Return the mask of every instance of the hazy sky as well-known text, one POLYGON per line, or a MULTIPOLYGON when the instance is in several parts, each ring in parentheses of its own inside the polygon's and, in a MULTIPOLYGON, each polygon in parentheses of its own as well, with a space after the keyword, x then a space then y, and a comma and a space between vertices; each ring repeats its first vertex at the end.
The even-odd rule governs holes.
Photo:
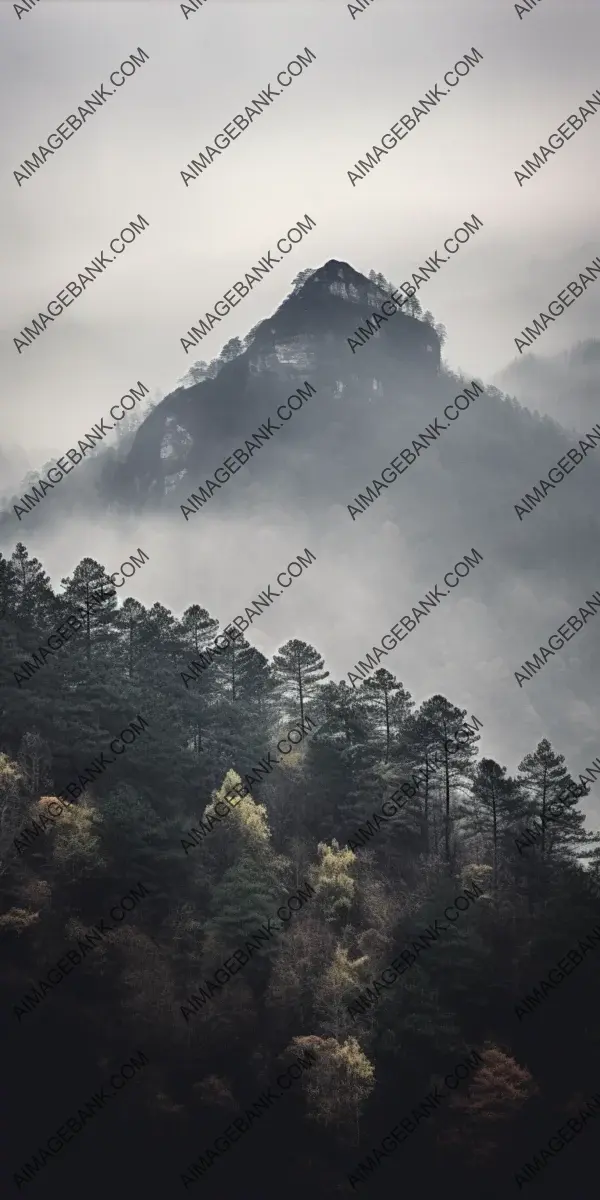
MULTIPOLYGON (((445 355, 450 366, 488 380, 515 355, 514 338, 600 250, 597 223, 599 112, 521 189, 512 173, 600 84, 597 56, 600 10, 591 0, 544 0, 520 21, 509 0, 377 0, 353 21, 342 0, 208 0, 187 22, 175 0, 43 0, 19 21, 8 0, 0 0, 0 91, 5 122, 0 171, 1 247, 5 268, 2 301, 2 445, 22 447, 33 469, 66 450, 139 378, 155 393, 171 391, 197 358, 213 358, 228 339, 242 335, 281 304, 297 272, 336 257, 401 283, 474 212, 485 226, 418 294, 448 330, 445 355), (318 226, 187 358, 178 338, 307 212, 318 226), (140 212, 150 221, 150 228, 20 356, 12 338, 140 212), (306 46, 317 60, 186 190, 178 172, 306 46), (485 57, 380 165, 353 189, 346 173, 473 46, 485 57), (20 189, 12 173, 139 46, 151 57, 20 189)), ((157 599, 178 611, 197 600, 226 622, 311 541, 300 514, 250 515, 247 522, 224 522, 216 511, 193 527, 158 520, 153 526, 80 522, 33 534, 15 524, 15 533, 41 558, 56 584, 87 553, 114 569, 141 544, 152 560, 126 592, 151 605, 157 599)), ((511 673, 519 661, 494 631, 494 617, 473 601, 466 590, 389 664, 418 698, 440 691, 487 722, 483 752, 514 764, 549 729, 535 707, 535 685, 517 696, 511 673)), ((363 566, 357 572, 350 526, 343 543, 333 526, 323 530, 320 562, 252 631, 252 640, 267 652, 296 635, 318 645, 339 678, 389 626, 363 566)), ((583 770, 594 756, 596 715, 577 698, 577 659, 559 672, 565 713, 563 750, 574 752, 573 769, 583 770)), ((535 351, 548 357, 599 331, 600 281, 548 329, 535 351)), ((399 526, 387 523, 373 537, 372 552, 411 563, 399 526)), ((531 581, 514 587, 540 621, 539 642, 556 625, 531 581)), ((440 568, 444 572, 473 545, 468 531, 458 533, 440 568)), ((398 615, 421 593, 407 571, 398 615)), ((561 419, 571 424, 568 392, 561 419)))
MULTIPOLYGON (((137 379, 168 393, 197 356, 182 350, 178 338, 307 211, 318 226, 199 347, 197 357, 210 358, 234 335, 242 335, 280 303, 297 271, 335 257, 401 282, 474 211, 485 228, 421 290, 422 301, 448 329, 447 359, 487 379, 514 356, 513 338, 600 248, 596 224, 600 113, 520 189, 512 172, 600 83, 596 60, 600 12, 590 0, 545 0, 520 20, 508 0, 377 0, 353 21, 342 0, 209 0, 187 21, 175 0, 43 0, 19 21, 10 2, 1 0, 0 21, 2 111, 13 114, 5 126, 1 154, 2 258, 5 265, 2 304, 3 443, 22 445, 34 467, 83 432, 137 379), (352 187, 345 172, 473 45, 485 58, 365 180, 352 187), (317 59, 187 190, 178 172, 306 45, 317 59), (140 211, 151 227, 19 356, 12 339, 140 211), (139 45, 151 59, 20 188, 12 172, 139 45)), ((597 331, 600 295, 591 290, 547 332, 537 351, 549 355, 597 331)))

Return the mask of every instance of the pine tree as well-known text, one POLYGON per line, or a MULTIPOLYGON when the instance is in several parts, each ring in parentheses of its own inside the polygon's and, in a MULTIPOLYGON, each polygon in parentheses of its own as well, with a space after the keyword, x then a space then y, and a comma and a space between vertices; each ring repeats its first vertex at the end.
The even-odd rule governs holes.
POLYGON ((161 604, 156 603, 149 609, 145 610, 143 620, 140 627, 140 644, 145 656, 154 656, 176 668, 180 662, 182 650, 180 638, 180 627, 171 611, 161 604))
POLYGON ((525 756, 518 767, 518 776, 527 800, 526 815, 539 821, 540 839, 539 843, 541 863, 545 862, 548 858, 565 857, 571 860, 590 843, 590 835, 584 830, 585 814, 576 807, 583 789, 574 780, 565 765, 565 756, 555 752, 547 739, 542 739, 534 752, 525 756))
POLYGON ((431 848, 432 834, 432 805, 438 781, 439 767, 436 751, 436 741, 435 732, 427 713, 421 708, 416 713, 412 713, 407 720, 405 730, 408 760, 413 771, 420 781, 419 792, 419 806, 421 814, 421 842, 424 853, 428 856, 431 848))
POLYGON ((518 782, 506 774, 506 767, 502 767, 492 759, 484 758, 478 762, 473 778, 473 788, 467 807, 463 810, 467 816, 467 828, 482 834, 486 851, 491 846, 494 888, 497 886, 499 848, 506 834, 510 834, 514 826, 515 820, 522 807, 522 796, 518 782))
POLYGON ((239 694, 249 713, 255 716, 260 725, 265 729, 274 728, 280 688, 268 659, 253 646, 248 653, 242 657, 239 685, 239 694))
POLYGON ((141 644, 140 631, 146 619, 146 611, 143 605, 131 597, 127 597, 115 617, 116 626, 123 633, 123 641, 124 657, 127 664, 127 671, 129 679, 133 679, 136 666, 141 655, 141 644))
POLYGON ((184 612, 180 624, 186 649, 189 653, 191 658, 197 658, 206 651, 207 647, 213 643, 218 630, 219 623, 217 619, 211 617, 208 611, 197 603, 187 608, 184 612))
POLYGON ((225 344, 220 353, 219 357, 220 363, 226 363, 240 356, 244 351, 244 342, 237 336, 231 339, 225 344))
POLYGON ((273 658, 273 666, 276 677, 281 684, 286 698, 294 696, 298 701, 300 712, 300 724, 304 721, 305 704, 318 695, 318 684, 324 679, 329 677, 329 672, 324 670, 324 660, 315 648, 297 639, 292 639, 285 644, 273 658))
MULTIPOLYGON (((314 733, 306 752, 306 772, 302 784, 302 814, 305 826, 315 841, 336 837, 343 842, 362 817, 365 809, 364 789, 365 781, 370 780, 372 768, 377 758, 378 748, 370 743, 370 724, 366 706, 362 699, 360 689, 356 690, 343 681, 339 685, 332 681, 323 685, 319 695, 320 707, 318 732, 314 733)), ((300 801, 296 800, 294 814, 300 817, 300 801)), ((295 832, 299 834, 302 821, 298 821, 295 832)))
POLYGON ((91 662, 93 646, 100 650, 105 648, 109 633, 115 628, 115 618, 117 607, 116 594, 107 578, 105 570, 98 562, 90 558, 84 558, 76 567, 72 576, 61 579, 64 590, 62 599, 64 614, 75 612, 84 622, 83 642, 87 661, 91 662))
POLYGON ((14 563, 6 559, 0 551, 0 622, 6 621, 16 613, 17 605, 17 583, 14 563))
POLYGON ((392 731, 394 726, 397 733, 405 722, 414 703, 410 694, 394 676, 384 668, 379 668, 373 676, 363 681, 361 690, 363 699, 372 718, 379 727, 383 723, 385 734, 385 762, 389 762, 392 731))
POLYGON ((183 653, 180 674, 187 692, 185 703, 190 712, 193 726, 194 750, 199 754, 203 752, 203 739, 207 718, 217 687, 217 682, 214 676, 215 655, 214 642, 218 632, 219 623, 217 619, 211 617, 208 611, 200 605, 194 604, 185 610, 179 627, 183 646, 183 653))
POLYGON ((30 558, 26 547, 19 541, 11 558, 12 576, 11 582, 6 576, 6 581, 11 591, 14 580, 14 603, 16 615, 31 629, 42 631, 57 610, 57 603, 50 584, 50 579, 37 558, 30 558))
POLYGON ((457 744, 454 737, 462 725, 467 711, 461 710, 454 706, 443 696, 435 695, 422 705, 420 712, 434 755, 434 768, 438 769, 441 776, 444 799, 443 829, 444 835, 444 854, 447 865, 451 863, 451 796, 454 790, 460 797, 468 783, 476 751, 476 744, 479 740, 479 735, 475 735, 470 741, 457 744))
POLYGON ((251 662, 255 654, 255 650, 243 635, 229 640, 228 645, 223 647, 219 652, 217 669, 223 685, 227 690, 233 704, 238 701, 243 693, 245 683, 253 673, 256 665, 251 662))

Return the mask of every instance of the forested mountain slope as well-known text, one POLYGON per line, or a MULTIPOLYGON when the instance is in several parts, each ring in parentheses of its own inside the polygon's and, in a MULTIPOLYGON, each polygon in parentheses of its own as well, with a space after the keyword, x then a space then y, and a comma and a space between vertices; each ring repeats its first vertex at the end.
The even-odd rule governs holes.
MULTIPOLYGON (((158 604, 148 610, 134 600, 89 603, 105 575, 102 565, 83 559, 56 596, 41 565, 20 545, 0 566, 2 655, 0 777, 2 816, 3 1060, 34 1055, 53 1088, 57 1125, 98 1078, 94 1044, 113 1047, 104 1073, 141 1047, 149 1062, 123 1097, 94 1123, 111 1122, 110 1148, 87 1129, 84 1152, 71 1146, 60 1164, 48 1163, 36 1185, 52 1191, 60 1172, 81 1171, 76 1155, 87 1154, 86 1194, 100 1198, 119 1164, 120 1187, 141 1186, 151 1195, 169 1195, 198 1181, 214 1198, 242 1189, 244 1195, 347 1195, 350 1175, 377 1194, 401 1178, 428 1192, 448 1177, 487 1196, 492 1172, 504 1193, 521 1167, 598 1085, 598 974, 593 945, 571 976, 527 1001, 549 970, 598 925, 599 855, 579 807, 595 772, 574 779, 558 750, 544 740, 519 763, 497 764, 480 752, 486 725, 441 694, 416 705, 407 687, 383 668, 356 689, 334 682, 318 649, 292 639, 269 662, 240 637, 186 685, 181 673, 212 644, 219 624, 198 604, 177 618, 158 604), (483 1060, 445 1101, 388 1164, 362 1167, 390 1129, 475 1050, 483 1060), (16 681, 23 662, 74 609, 83 614, 82 629, 24 682, 16 681), (281 1093, 276 1106, 244 1131, 244 1155, 212 1145, 271 1086, 281 1093), (106 917, 109 933, 61 980, 48 970, 106 917), (316 1058, 291 1087, 273 1082, 308 1049, 316 1058), (145 890, 126 918, 108 919, 109 907, 142 883, 145 890), (224 799, 245 776, 249 793, 233 806, 224 799), (119 753, 115 741, 127 727, 139 730, 119 753), (594 888, 578 863, 590 854, 594 888), (421 953, 424 929, 436 934, 421 953), (101 770, 87 769, 106 750, 101 770), (269 928, 255 954, 247 950, 269 928), (403 972, 389 982, 392 962, 403 972), (68 1045, 69 1069, 60 1068, 68 1045)), ((31 1095, 29 1128, 11 1128, 15 1172, 48 1137, 46 1096, 31 1095)), ((582 1134, 576 1171, 590 1161, 582 1134)), ((552 1163, 551 1195, 563 1167, 552 1163)))

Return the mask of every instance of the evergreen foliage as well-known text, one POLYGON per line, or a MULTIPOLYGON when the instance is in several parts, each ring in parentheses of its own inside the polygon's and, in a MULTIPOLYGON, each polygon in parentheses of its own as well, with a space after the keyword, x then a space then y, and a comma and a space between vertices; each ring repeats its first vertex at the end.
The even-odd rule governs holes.
POLYGON ((599 837, 588 832, 580 803, 588 788, 572 778, 563 756, 544 738, 509 776, 506 766, 478 754, 485 732, 457 741, 456 733, 471 716, 440 694, 416 704, 404 684, 382 669, 355 691, 331 679, 318 649, 293 638, 270 661, 241 638, 186 687, 180 673, 213 642, 219 623, 198 603, 179 618, 157 603, 149 610, 133 598, 92 608, 89 597, 104 577, 104 567, 88 558, 79 563, 56 596, 41 565, 20 543, 9 561, 0 555, 0 933, 5 943, 4 1008, 10 1033, 4 1054, 16 1063, 41 1015, 34 1010, 17 1022, 12 1007, 117 898, 144 879, 152 895, 44 1001, 44 1052, 54 1073, 54 1043, 75 1061, 95 1054, 119 1063, 142 1039, 154 1066, 129 1092, 128 1126, 144 1151, 151 1194, 171 1194, 175 1174, 280 1070, 281 1051, 315 1050, 317 1063, 273 1114, 273 1144, 255 1132, 213 1169, 215 1193, 341 1195, 347 1173, 469 1047, 487 1047, 485 1065, 436 1116, 426 1161, 420 1160, 420 1187, 428 1195, 450 1169, 483 1196, 490 1171, 506 1171, 507 1160, 523 1148, 522 1162, 538 1144, 523 1138, 521 1121, 532 1111, 553 1129, 575 1093, 597 1086, 599 973, 593 954, 560 987, 560 994, 519 1024, 513 1006, 598 921, 599 837), (348 1014, 348 1004, 475 879, 484 894, 359 1023, 348 1014), (315 891, 278 934, 186 1024, 179 1008, 306 881, 315 891), (50 821, 51 799, 140 712, 150 721, 143 737, 50 821), (319 726, 219 821, 223 799, 291 724, 309 717, 319 726), (84 629, 20 688, 13 673, 75 604, 85 611, 84 629), (394 790, 417 773, 422 783, 403 810, 358 851, 346 842, 394 790), (187 855, 182 848, 183 833, 202 821, 214 827, 187 855), (542 834, 519 855, 514 838, 533 820, 542 834), (37 835, 16 846, 21 829, 38 825, 37 835))

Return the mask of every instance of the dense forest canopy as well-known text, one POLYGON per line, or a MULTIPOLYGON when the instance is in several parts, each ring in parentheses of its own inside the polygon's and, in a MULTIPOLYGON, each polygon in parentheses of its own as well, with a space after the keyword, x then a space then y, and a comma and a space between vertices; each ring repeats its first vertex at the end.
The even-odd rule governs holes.
MULTIPOLYGON (((440 694, 416 703, 405 683, 383 668, 355 689, 332 680, 318 649, 292 638, 269 660, 240 635, 190 683, 181 682, 185 666, 212 645, 220 624, 198 603, 178 617, 158 603, 147 609, 135 599, 92 601, 106 579, 103 565, 84 558, 56 593, 42 564, 19 543, 10 559, 0 556, 0 866, 3 894, 5 1057, 16 1062, 34 1050, 54 1079, 68 1043, 70 1083, 56 1083, 56 1122, 73 1101, 77 1074, 82 1098, 93 1090, 97 1061, 119 1064, 141 1046, 150 1062, 120 1100, 109 1139, 124 1180, 162 1196, 198 1185, 217 1197, 236 1187, 249 1197, 312 1190, 320 1197, 393 1186, 399 1169, 426 1190, 453 1172, 460 1185, 498 1179, 504 1188, 597 1085, 597 962, 591 952, 553 994, 528 1003, 541 978, 598 924, 599 836, 588 831, 580 803, 594 776, 573 778, 560 751, 544 739, 512 769, 480 754, 482 722, 440 694), (439 1078, 474 1049, 483 1057, 480 1065, 390 1163, 358 1170, 397 1119, 410 1113, 439 1078), (117 900, 142 883, 144 899, 78 965, 74 976, 31 1003, 23 1000, 117 900), (222 1162, 207 1150, 281 1072, 308 1053, 311 1066, 222 1162), (475 885, 478 900, 395 980, 374 989, 374 980, 462 895, 475 885), (83 614, 81 630, 24 682, 18 670, 73 609, 83 614), (232 956, 298 894, 303 902, 233 975, 232 956), (140 716, 144 730, 110 766, 88 779, 84 769, 140 716), (289 729, 310 730, 290 749, 276 754, 289 729), (377 999, 358 1018, 355 1002, 368 988, 377 999), (405 799, 393 814, 384 805, 400 793, 405 799), (270 769, 248 774, 266 759, 270 769)), ((14 1172, 52 1132, 46 1103, 34 1098, 29 1129, 13 1129, 14 1172)), ((102 1136, 93 1150, 88 1139, 84 1195, 102 1195, 102 1136)), ((52 1195, 76 1154, 66 1151, 43 1171, 52 1195)))

